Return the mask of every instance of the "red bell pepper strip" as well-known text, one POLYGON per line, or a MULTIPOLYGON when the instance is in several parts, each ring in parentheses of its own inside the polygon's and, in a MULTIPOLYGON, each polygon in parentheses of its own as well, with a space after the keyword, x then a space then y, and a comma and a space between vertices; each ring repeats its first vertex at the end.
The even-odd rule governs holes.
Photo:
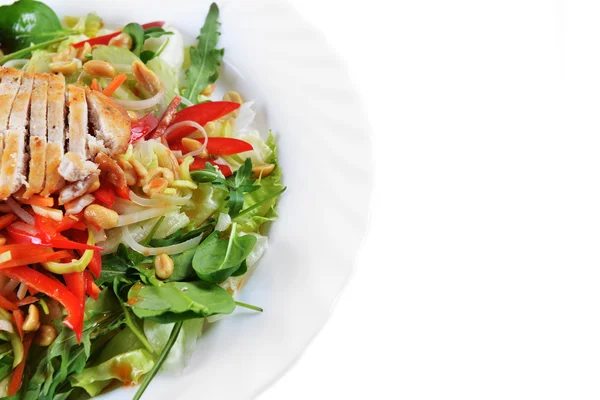
POLYGON ((101 256, 99 251, 95 251, 92 259, 89 265, 88 266, 89 271, 97 278, 99 278, 102 270, 102 263, 101 256))
POLYGON ((102 180, 100 187, 96 191, 92 193, 96 200, 101 203, 110 208, 113 206, 115 199, 115 187, 111 183, 106 180, 102 180))
POLYGON ((0 217, 0 229, 4 229, 5 228, 9 225, 16 220, 17 217, 14 214, 10 213, 8 214, 6 214, 0 217))
POLYGON ((150 113, 133 123, 131 129, 130 143, 133 143, 143 138, 152 131, 158 126, 159 120, 153 113, 150 113))
MULTIPOLYGON (((97 45, 108 45, 111 39, 119 35, 122 32, 120 31, 109 34, 97 37, 79 42, 73 45, 76 49, 77 48, 83 47, 84 43, 88 43, 92 46, 97 45)), ((154 21, 156 22, 146 23, 141 26, 145 29, 160 27, 164 26, 165 22, 163 21, 154 21)))
MULTIPOLYGON (((186 121, 193 121, 203 126, 210 122, 222 117, 236 110, 240 107, 240 104, 232 102, 220 101, 214 102, 207 102, 188 107, 178 112, 172 122, 175 123, 186 121)), ((174 142, 184 137, 186 137, 196 130, 194 127, 183 127, 173 132, 171 132, 167 138, 168 143, 174 142)))
POLYGON ((15 395, 19 390, 22 384, 23 376, 24 371, 29 350, 31 346, 34 336, 33 332, 25 337, 24 344, 24 350, 23 359, 17 366, 13 371, 13 375, 10 381, 8 389, 8 396, 10 397, 15 395))
POLYGON ((62 284, 29 267, 20 267, 10 268, 2 271, 3 274, 10 278, 24 283, 38 291, 47 295, 62 304, 68 313, 68 317, 62 323, 74 332, 79 343, 81 340, 83 325, 83 308, 77 298, 62 284))
POLYGON ((177 109, 181 101, 181 97, 177 96, 171 101, 166 110, 158 124, 156 128, 153 132, 149 134, 148 138, 151 139, 158 138, 162 137, 167 129, 172 123, 175 116, 177 112, 177 109))
POLYGON ((12 315, 18 332, 20 336, 21 340, 23 340, 23 331, 24 315, 23 311, 18 308, 14 310, 13 309, 12 315))
POLYGON ((85 242, 81 243, 69 240, 63 236, 60 232, 70 227, 74 227, 78 222, 69 217, 64 217, 68 220, 59 222, 53 220, 36 214, 35 217, 35 223, 36 233, 34 234, 21 230, 13 225, 7 226, 7 232, 14 243, 27 244, 33 244, 43 246, 61 248, 61 249, 102 250, 101 247, 89 245, 85 242))
POLYGON ((83 313, 83 308, 85 299, 85 295, 86 289, 84 273, 82 272, 74 272, 72 273, 68 273, 63 275, 66 285, 69 290, 80 302, 83 313))
POLYGON ((190 165, 189 170, 192 171, 198 170, 202 170, 206 168, 206 162, 218 167, 222 174, 226 177, 233 175, 231 169, 228 165, 216 163, 215 160, 208 158, 196 158, 194 162, 190 165))
POLYGON ((129 190, 128 186, 118 187, 115 186, 115 192, 118 197, 128 200, 130 200, 129 190))
POLYGON ((34 254, 25 256, 21 258, 16 258, 6 262, 0 264, 0 270, 10 269, 15 267, 52 261, 57 261, 69 256, 68 252, 64 250, 61 251, 45 253, 34 254))
POLYGON ((13 303, 6 298, 4 296, 0 295, 0 308, 7 310, 12 311, 16 310, 18 307, 13 303))
MULTIPOLYGON (((37 298, 32 296, 28 296, 20 300, 19 300, 14 304, 18 307, 19 307, 32 304, 37 302, 40 300, 37 298)), ((29 288, 30 293, 33 289, 29 288)), ((35 291, 36 293, 38 292, 36 291, 35 291)))
POLYGON ((99 287, 95 284, 93 277, 90 271, 86 270, 85 272, 84 270, 85 278, 85 283, 86 291, 87 295, 91 297, 95 300, 97 300, 98 296, 101 291, 99 287))
MULTIPOLYGON (((233 155, 247 151, 252 151, 253 147, 250 143, 234 138, 210 137, 206 149, 210 155, 221 156, 233 155)), ((183 149, 182 142, 180 141, 169 144, 170 149, 175 151, 183 149)), ((205 138, 197 138, 196 140, 202 144, 204 144, 205 138)))

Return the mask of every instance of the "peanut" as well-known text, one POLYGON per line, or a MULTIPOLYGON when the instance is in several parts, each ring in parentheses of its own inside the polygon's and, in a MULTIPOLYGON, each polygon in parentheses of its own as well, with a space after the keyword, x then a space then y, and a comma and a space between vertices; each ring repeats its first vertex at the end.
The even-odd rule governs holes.
POLYGON ((70 61, 63 61, 53 62, 49 64, 52 72, 57 73, 61 73, 64 75, 69 75, 73 73, 77 70, 77 63, 74 59, 70 61))
POLYGON ((143 88, 152 95, 159 93, 162 88, 162 84, 160 80, 155 73, 148 68, 144 63, 139 60, 132 63, 132 72, 134 76, 138 82, 141 86, 143 88))
POLYGON ((87 41, 82 47, 78 49, 75 57, 81 61, 85 64, 86 62, 90 61, 87 57, 87 55, 92 53, 92 49, 90 44, 87 41))
POLYGON ((240 94, 236 91, 230 91, 226 93, 225 93, 223 97, 223 101, 234 102, 234 103, 243 104, 243 101, 240 94))
POLYGON ((129 161, 132 166, 133 167, 135 172, 138 177, 138 186, 141 186, 141 183, 144 178, 148 175, 148 171, 147 170, 139 161, 132 157, 129 161))
POLYGON ((38 308, 34 304, 30 304, 28 309, 28 313, 23 323, 23 331, 28 332, 37 331, 40 326, 40 317, 38 308))
POLYGON ((168 279, 172 276, 174 269, 174 263, 172 259, 168 255, 163 253, 156 256, 154 263, 155 273, 158 278, 162 280, 168 279))
POLYGON ((265 177, 269 175, 274 171, 275 165, 273 164, 264 164, 266 165, 262 165, 254 166, 252 169, 253 173, 251 177, 254 178, 265 177))
POLYGON ((206 87, 201 93, 202 95, 206 96, 210 96, 214 93, 215 87, 216 85, 213 83, 206 87))
POLYGON ((131 49, 133 43, 132 39, 130 35, 126 33, 122 33, 117 36, 109 40, 109 46, 114 46, 124 48, 128 50, 131 49))
POLYGON ((135 170, 132 165, 129 161, 118 158, 116 163, 120 166, 123 171, 125 175, 126 181, 128 186, 134 186, 136 183, 138 178, 136 173, 135 170))
POLYGON ((47 325, 45 324, 40 326, 34 339, 34 341, 37 345, 46 347, 53 343, 57 336, 56 328, 52 325, 47 325))
POLYGON ((145 185, 143 186, 142 190, 149 196, 153 195, 151 194, 156 194, 161 193, 167 188, 169 183, 167 179, 158 177, 153 179, 145 185))
POLYGON ((116 76, 116 71, 114 67, 109 63, 105 61, 97 60, 91 60, 84 64, 83 68, 85 72, 91 75, 101 77, 112 78, 116 76))
POLYGON ((84 217, 86 221, 103 229, 109 229, 114 228, 117 224, 119 216, 116 212, 105 207, 96 204, 92 204, 87 207, 84 212, 84 217))

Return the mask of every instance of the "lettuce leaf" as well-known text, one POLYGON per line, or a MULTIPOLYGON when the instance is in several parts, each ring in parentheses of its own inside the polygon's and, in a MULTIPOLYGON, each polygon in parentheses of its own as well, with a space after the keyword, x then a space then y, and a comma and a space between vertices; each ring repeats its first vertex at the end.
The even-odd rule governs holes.
POLYGON ((153 58, 146 64, 149 69, 154 72, 163 83, 165 88, 165 94, 160 103, 163 110, 165 109, 175 96, 178 89, 178 84, 179 82, 176 70, 173 68, 165 61, 161 58, 153 58))
MULTIPOLYGON (((183 370, 187 365, 196 347, 198 340, 202 334, 204 319, 191 319, 183 322, 182 328, 176 341, 162 367, 164 370, 176 372, 183 370)), ((162 351, 168 340, 174 325, 173 323, 165 324, 158 323, 148 319, 146 319, 143 326, 144 332, 158 355, 162 351)))

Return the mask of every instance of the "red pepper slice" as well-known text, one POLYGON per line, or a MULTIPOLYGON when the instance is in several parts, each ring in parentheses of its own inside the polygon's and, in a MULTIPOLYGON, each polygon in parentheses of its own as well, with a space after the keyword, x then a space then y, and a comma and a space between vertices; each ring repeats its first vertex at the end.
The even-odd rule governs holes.
POLYGON ((75 272, 71 273, 63 274, 66 285, 69 290, 80 302, 83 313, 83 309, 85 298, 85 294, 86 290, 85 285, 85 278, 83 272, 75 272))
POLYGON ((0 308, 7 310, 12 311, 16 310, 18 307, 13 303, 4 297, 5 296, 0 295, 0 308))
MULTIPOLYGON (((253 146, 249 143, 235 138, 210 137, 206 148, 208 153, 215 156, 223 156, 232 155, 253 150, 253 146)), ((183 146, 181 141, 180 141, 169 144, 170 149, 175 151, 182 150, 183 146)), ((202 144, 204 144, 205 140, 204 138, 197 138, 196 140, 202 144)))
MULTIPOLYGON (((207 102, 188 107, 178 112, 172 122, 175 123, 186 121, 193 121, 203 126, 210 122, 222 117, 236 110, 240 107, 240 104, 232 102, 220 101, 214 102, 207 102)), ((196 130, 192 127, 183 127, 173 132, 171 132, 167 138, 168 143, 174 142, 189 135, 196 130)))
POLYGON ((95 250, 102 250, 102 248, 97 246, 91 246, 84 242, 80 243, 65 238, 60 232, 75 226, 78 222, 69 217, 62 218, 64 221, 58 222, 51 219, 35 214, 35 220, 36 234, 32 234, 21 230, 12 225, 6 228, 9 235, 14 243, 27 244, 34 244, 42 246, 62 248, 63 249, 79 249, 84 250, 88 249, 95 250))
POLYGON ((115 199, 115 187, 111 183, 106 180, 102 180, 99 189, 92 193, 96 200, 102 203, 106 206, 110 208, 113 206, 115 199))
POLYGON ((23 330, 24 316, 24 312, 18 308, 14 310, 13 309, 12 315, 18 332, 20 336, 21 340, 23 340, 23 330))
POLYGON ((24 341, 24 350, 23 359, 17 366, 14 370, 13 375, 9 384, 8 391, 8 396, 14 396, 19 390, 21 386, 24 371, 28 354, 34 335, 35 334, 28 334, 24 341))
POLYGON ((95 251, 92 259, 89 265, 88 266, 89 271, 97 278, 99 278, 102 270, 102 263, 101 256, 99 251, 95 251))
MULTIPOLYGON (((73 45, 76 49, 77 48, 83 47, 84 43, 88 43, 92 46, 97 45, 108 45, 111 39, 119 35, 122 32, 120 31, 109 34, 97 37, 79 42, 73 45)), ((140 25, 145 29, 160 27, 164 26, 165 22, 163 21, 157 21, 153 22, 140 25)))
POLYGON ((196 158, 194 162, 190 166, 189 170, 192 171, 198 170, 202 170, 206 168, 206 161, 213 165, 219 168, 222 174, 227 177, 232 175, 232 171, 228 165, 216 163, 215 160, 208 158, 196 158))
POLYGON ((24 283, 38 291, 43 293, 54 299, 63 305, 69 315, 63 322, 63 324, 74 331, 74 332, 79 343, 81 340, 83 325, 83 308, 77 298, 62 284, 29 267, 20 267, 10 268, 2 271, 3 274, 10 278, 24 283))
POLYGON ((38 253, 26 255, 20 258, 14 258, 11 260, 0 264, 0 270, 10 269, 15 267, 46 262, 53 261, 57 261, 69 256, 69 253, 65 250, 55 252, 50 251, 46 253, 38 253))
POLYGON ((159 120, 153 113, 150 113, 145 116, 133 123, 132 122, 131 130, 130 143, 133 143, 145 137, 149 133, 151 132, 158 126, 159 120))
POLYGON ((176 115, 178 107, 181 101, 181 97, 177 96, 171 101, 156 128, 148 137, 150 139, 158 138, 162 137, 164 133, 171 124, 176 115))
MULTIPOLYGON (((32 304, 38 302, 39 299, 35 297, 31 296, 27 296, 21 300, 19 300, 14 304, 18 307, 19 307, 32 304)), ((36 291, 31 288, 29 288, 29 292, 31 292, 33 291, 37 293, 37 291, 36 291)))
POLYGON ((88 270, 84 271, 85 275, 85 281, 86 291, 87 295, 91 297, 95 300, 97 300, 98 296, 101 291, 99 287, 95 284, 92 274, 88 270))

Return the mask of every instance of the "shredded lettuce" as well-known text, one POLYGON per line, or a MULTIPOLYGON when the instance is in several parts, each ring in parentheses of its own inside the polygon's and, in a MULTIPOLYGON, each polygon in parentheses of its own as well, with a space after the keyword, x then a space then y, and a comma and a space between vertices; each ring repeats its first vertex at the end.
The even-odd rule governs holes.
POLYGON ((160 103, 163 110, 165 109, 175 96, 178 89, 178 79, 176 70, 163 59, 161 58, 153 58, 146 64, 148 68, 154 72, 162 82, 165 88, 165 94, 160 103))
POLYGON ((194 226, 199 226, 210 217, 220 210, 225 203, 227 195, 226 191, 215 188, 209 183, 198 184, 198 189, 193 191, 192 200, 188 203, 192 205, 183 208, 194 226))
MULTIPOLYGON (((201 337, 204 320, 196 318, 184 321, 181 331, 163 366, 164 370, 177 372, 183 370, 187 365, 197 345, 197 340, 201 337)), ((155 322, 149 319, 144 319, 143 329, 146 336, 158 354, 163 349, 173 328, 173 323, 164 324, 155 322)))
POLYGON ((51 53, 45 50, 38 50, 32 52, 32 56, 29 61, 26 65, 25 70, 28 72, 34 72, 43 73, 41 72, 49 73, 51 72, 50 65, 52 56, 51 53))

